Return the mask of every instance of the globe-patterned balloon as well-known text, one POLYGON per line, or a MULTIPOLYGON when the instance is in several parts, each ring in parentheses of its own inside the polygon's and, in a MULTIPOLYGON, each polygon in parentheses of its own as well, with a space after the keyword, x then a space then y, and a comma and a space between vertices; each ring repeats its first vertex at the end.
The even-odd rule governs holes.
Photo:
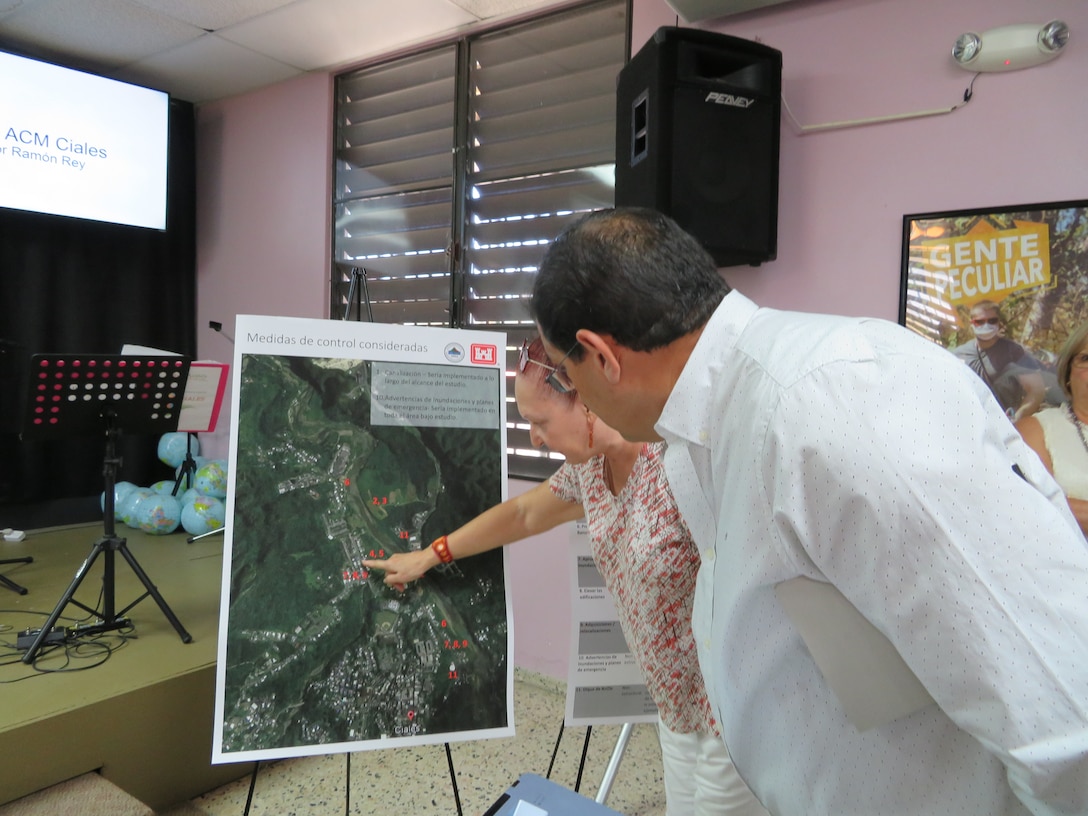
MULTIPOLYGON (((116 521, 121 519, 120 508, 123 498, 129 493, 137 488, 137 485, 128 481, 115 482, 114 491, 114 517, 116 521)), ((100 495, 100 507, 103 513, 105 512, 105 490, 100 495)))
POLYGON ((225 504, 220 499, 209 496, 200 496, 190 503, 183 506, 181 513, 181 524, 185 531, 194 536, 203 534, 220 529, 225 525, 225 504))
POLYGON ((157 495, 149 488, 137 488, 128 492, 124 497, 118 508, 117 518, 128 526, 133 528, 137 527, 137 522, 135 516, 135 510, 138 503, 143 499, 147 497, 157 495))
POLYGON ((198 498, 203 496, 195 487, 191 487, 180 492, 177 497, 180 504, 183 508, 188 504, 190 504, 198 498))
POLYGON ((176 485, 176 481, 172 479, 158 481, 150 486, 151 490, 158 494, 172 496, 176 485))
POLYGON ((174 532, 180 524, 181 507, 177 499, 172 496, 157 493, 153 493, 137 502, 133 513, 137 528, 152 535, 162 535, 174 532))
POLYGON ((197 469, 194 480, 194 487, 204 495, 219 498, 225 498, 227 489, 227 472, 220 460, 211 460, 197 469))
POLYGON ((192 436, 191 446, 189 442, 189 434, 184 432, 168 432, 161 437, 158 443, 157 450, 158 459, 168 465, 175 468, 182 464, 185 459, 187 448, 194 457, 200 452, 199 438, 192 436))

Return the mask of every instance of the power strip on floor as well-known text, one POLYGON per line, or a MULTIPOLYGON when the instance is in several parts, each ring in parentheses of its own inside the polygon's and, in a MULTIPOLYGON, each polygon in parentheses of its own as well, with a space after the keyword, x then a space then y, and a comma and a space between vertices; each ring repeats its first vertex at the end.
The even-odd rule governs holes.
MULTIPOLYGON (((41 630, 28 630, 18 633, 16 645, 18 650, 28 650, 33 645, 41 630)), ((68 632, 64 629, 60 627, 54 627, 46 636, 42 643, 44 645, 62 643, 68 638, 68 632)))

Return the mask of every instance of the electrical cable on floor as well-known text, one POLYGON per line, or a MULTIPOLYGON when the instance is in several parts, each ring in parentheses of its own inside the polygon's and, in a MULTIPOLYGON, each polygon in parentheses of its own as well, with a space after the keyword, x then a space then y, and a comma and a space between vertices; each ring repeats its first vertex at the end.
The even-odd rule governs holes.
MULTIPOLYGON (((17 678, 0 681, 0 684, 11 684, 42 675, 86 671, 102 665, 118 650, 137 638, 134 625, 108 633, 81 636, 78 629, 79 625, 93 619, 93 615, 81 619, 67 618, 63 619, 72 625, 59 631, 65 633, 62 639, 44 644, 30 665, 32 672, 17 678), (59 666, 49 665, 47 661, 61 661, 59 666)), ((16 642, 0 639, 0 667, 21 663, 26 649, 16 642)), ((27 610, 0 610, 0 614, 7 613, 27 614, 27 610)), ((6 632, 14 632, 15 628, 7 625, 6 632)), ((46 613, 30 612, 46 616, 46 613)))

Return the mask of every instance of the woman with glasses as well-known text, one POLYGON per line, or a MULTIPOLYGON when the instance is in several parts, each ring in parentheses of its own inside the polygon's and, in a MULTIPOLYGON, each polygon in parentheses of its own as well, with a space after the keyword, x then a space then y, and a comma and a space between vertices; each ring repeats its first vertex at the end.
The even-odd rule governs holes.
POLYGON ((1071 509, 1083 532, 1088 536, 1088 320, 1071 333, 1061 351, 1057 368, 1059 381, 1067 399, 1060 407, 1051 407, 1020 420, 1016 426, 1027 444, 1034 449, 1065 493, 1071 509))
POLYGON ((548 481, 487 511, 418 552, 395 554, 387 560, 363 561, 364 566, 385 571, 385 584, 401 589, 438 564, 490 550, 583 517, 587 519, 595 561, 613 597, 627 642, 634 654, 660 714, 659 734, 662 750, 668 816, 724 814, 764 816, 765 812, 736 772, 716 728, 698 667, 691 627, 691 613, 699 556, 667 485, 661 460, 662 444, 631 443, 601 421, 581 402, 562 366, 551 365, 539 339, 522 346, 515 379, 515 395, 521 416, 529 422, 531 443, 563 453, 567 461, 548 481))

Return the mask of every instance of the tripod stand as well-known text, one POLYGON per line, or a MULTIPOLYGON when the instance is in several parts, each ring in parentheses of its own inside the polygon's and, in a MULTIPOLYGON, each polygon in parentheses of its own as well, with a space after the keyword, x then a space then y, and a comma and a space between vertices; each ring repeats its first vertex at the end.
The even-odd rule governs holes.
MULTIPOLYGON (((0 574, 0 584, 21 595, 27 594, 28 590, 5 576, 0 574)), ((33 558, 28 556, 19 558, 0 559, 0 565, 4 565, 20 563, 33 563, 33 558)))
POLYGON ((187 433, 186 446, 186 455, 179 469, 171 495, 176 497, 184 478, 186 489, 192 488, 192 481, 197 469, 196 462, 192 454, 192 441, 195 436, 191 433, 187 433))
POLYGON ((65 389, 78 391, 88 382, 93 386, 85 390, 92 395, 95 380, 82 373, 88 370, 111 370, 110 381, 117 385, 117 398, 97 405, 91 400, 73 402, 74 407, 89 404, 91 408, 73 408, 67 417, 59 407, 56 413, 38 410, 33 404, 25 433, 69 433, 67 418, 76 431, 104 421, 106 442, 103 469, 105 488, 103 499, 104 534, 95 542, 89 555, 23 657, 22 662, 31 664, 65 608, 70 602, 100 619, 95 623, 79 627, 74 633, 79 636, 126 628, 132 624, 124 615, 148 595, 152 597, 185 644, 193 640, 128 548, 126 540, 117 536, 115 530, 115 494, 117 470, 121 462, 116 449, 118 416, 123 412, 137 423, 153 429, 177 427, 177 408, 181 401, 188 364, 179 360, 159 363, 156 358, 140 360, 129 357, 63 358, 53 355, 35 355, 31 365, 38 373, 40 389, 45 392, 44 404, 48 406, 50 387, 63 394, 65 389), (115 560, 119 552, 146 589, 145 593, 118 612, 115 601, 115 560), (104 554, 102 610, 95 610, 74 599, 74 595, 96 561, 104 554), (127 399, 127 392, 148 393, 144 400, 127 399), (156 365, 163 371, 156 374, 156 365))
POLYGON ((348 320, 353 306, 355 306, 356 321, 363 321, 363 314, 362 307, 365 302, 367 313, 367 321, 373 322, 372 306, 367 285, 366 269, 362 267, 351 267, 351 280, 348 293, 345 302, 343 320, 348 320))

